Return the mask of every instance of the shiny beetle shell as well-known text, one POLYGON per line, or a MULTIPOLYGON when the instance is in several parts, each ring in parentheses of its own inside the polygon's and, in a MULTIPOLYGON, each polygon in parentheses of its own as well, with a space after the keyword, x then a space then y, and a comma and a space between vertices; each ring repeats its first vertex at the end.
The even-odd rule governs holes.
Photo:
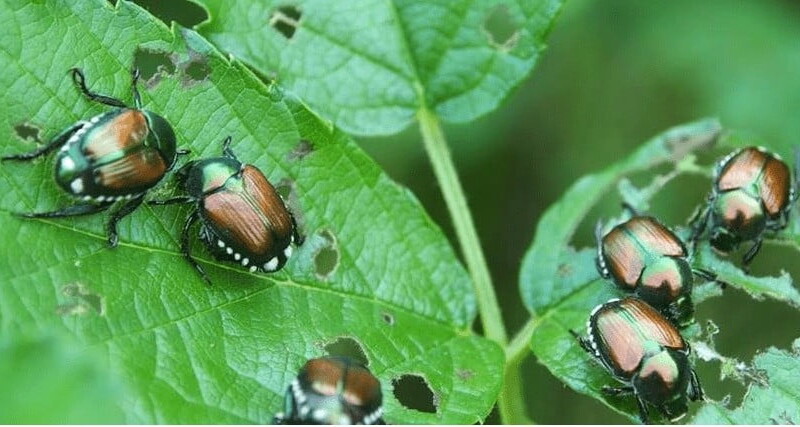
POLYGON ((688 351, 687 345, 675 326, 644 301, 631 297, 620 300, 613 300, 596 308, 590 317, 588 327, 589 336, 597 350, 597 355, 603 362, 618 378, 629 379, 635 374, 643 359, 655 350, 651 344, 655 344, 660 347, 683 351, 688 351))
POLYGON ((275 424, 383 424, 382 393, 379 381, 367 368, 349 358, 341 357, 324 357, 309 360, 301 369, 286 391, 284 412, 275 416, 275 424))
POLYGON ((717 191, 721 192, 741 190, 747 193, 752 197, 760 200, 763 205, 766 216, 770 219, 777 219, 788 205, 791 197, 791 175, 788 166, 779 158, 757 147, 749 147, 739 151, 721 165, 716 184, 717 191))
POLYGON ((643 270, 651 259, 664 256, 678 257, 683 258, 687 256, 687 251, 679 238, 655 219, 651 217, 638 216, 616 226, 602 238, 601 251, 600 255, 611 276, 620 287, 634 289, 638 286, 643 270))
POLYGON ((598 231, 598 269, 603 277, 610 278, 622 289, 634 293, 678 323, 686 323, 691 319, 693 312, 691 301, 691 292, 694 280, 693 273, 687 259, 688 253, 683 243, 675 234, 651 216, 635 216, 627 221, 616 226, 601 238, 598 231))
POLYGON ((55 162, 55 181, 67 193, 81 201, 76 204, 47 212, 17 213, 24 218, 59 218, 92 214, 106 210, 116 201, 126 199, 125 203, 110 215, 107 226, 109 246, 113 247, 118 243, 117 224, 121 219, 136 210, 142 202, 146 192, 156 185, 174 165, 178 154, 186 154, 184 150, 177 151, 175 134, 169 123, 161 116, 143 109, 137 86, 139 75, 138 69, 133 71, 131 89, 133 94, 134 106, 130 107, 120 100, 113 97, 92 92, 87 88, 83 71, 74 67, 70 72, 77 88, 88 100, 113 107, 111 111, 97 115, 88 120, 75 123, 54 137, 46 144, 30 152, 3 156, 2 160, 29 161, 59 149, 55 162))
POLYGON ((606 369, 625 386, 618 388, 604 387, 603 391, 609 395, 631 394, 635 396, 643 422, 648 422, 647 404, 653 405, 672 420, 681 418, 687 411, 687 399, 700 400, 703 396, 703 391, 689 360, 690 347, 672 323, 645 302, 635 297, 614 299, 593 309, 587 324, 588 339, 578 337, 581 346, 597 358, 606 369))
POLYGON ((133 109, 118 109, 94 117, 76 131, 58 153, 55 165, 56 182, 66 191, 76 197, 88 197, 99 201, 112 200, 125 196, 143 193, 157 184, 176 162, 175 136, 171 128, 162 117, 148 111, 133 109), (160 135, 150 130, 152 122, 159 122, 160 135))
POLYGON ((797 183, 792 181, 790 169, 779 156, 759 147, 747 147, 730 154, 721 160, 717 166, 713 190, 708 205, 693 221, 693 240, 697 240, 706 228, 710 228, 709 239, 712 247, 723 254, 736 249, 743 241, 755 241, 743 258, 745 264, 749 263, 757 253, 761 246, 762 236, 765 231, 777 231, 785 228, 788 222, 790 209, 797 197, 797 183))
POLYGON ((150 204, 160 205, 178 203, 194 203, 196 208, 186 220, 181 237, 181 249, 185 258, 198 272, 205 281, 211 283, 204 270, 191 255, 190 229, 197 220, 201 220, 200 238, 217 258, 229 260, 237 263, 251 272, 261 271, 273 272, 282 268, 293 252, 292 244, 302 245, 303 237, 299 234, 294 217, 276 190, 257 167, 241 163, 230 148, 231 138, 227 136, 223 145, 223 156, 193 161, 186 164, 177 173, 180 185, 188 195, 161 201, 149 201, 150 204))
MULTIPOLYGON (((208 233, 205 239, 208 245, 221 257, 235 258, 236 253, 249 260, 247 267, 260 269, 268 272, 278 270, 283 267, 288 257, 285 251, 291 244, 294 231, 293 220, 283 201, 275 189, 258 169, 250 165, 241 165, 240 171, 228 177, 222 186, 210 190, 200 197, 200 213, 208 233)), ((206 163, 197 166, 201 170, 210 164, 206 163)))

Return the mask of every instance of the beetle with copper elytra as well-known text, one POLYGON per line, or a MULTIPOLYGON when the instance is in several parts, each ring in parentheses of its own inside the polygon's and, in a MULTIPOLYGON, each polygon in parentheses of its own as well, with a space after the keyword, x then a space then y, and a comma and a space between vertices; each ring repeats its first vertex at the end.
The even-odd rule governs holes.
POLYGON ((74 83, 85 97, 93 101, 116 108, 115 109, 75 123, 55 137, 47 144, 29 153, 4 156, 2 160, 31 160, 47 154, 57 148, 61 147, 55 159, 55 181, 70 195, 84 202, 51 212, 22 213, 18 215, 28 218, 50 218, 86 215, 106 210, 116 201, 125 200, 125 204, 112 214, 107 225, 108 243, 113 248, 119 243, 116 227, 119 220, 131 213, 140 205, 147 191, 154 187, 174 165, 178 154, 184 154, 189 151, 176 150, 176 140, 174 132, 167 120, 151 111, 143 110, 141 98, 137 88, 138 70, 132 72, 132 89, 134 106, 130 107, 120 100, 112 97, 91 92, 86 86, 84 76, 80 69, 72 68, 71 72, 74 83))
POLYGON ((636 399, 642 421, 648 422, 648 404, 656 407, 671 420, 677 420, 687 413, 687 399, 694 401, 703 400, 703 391, 696 374, 689 360, 690 348, 675 326, 644 301, 634 297, 628 297, 623 299, 613 299, 597 307, 591 312, 587 325, 588 338, 583 338, 573 331, 569 331, 578 339, 582 348, 597 359, 624 386, 618 387, 603 386, 602 391, 608 395, 633 395, 636 399))
POLYGON ((275 415, 273 424, 328 424, 341 425, 362 424, 366 425, 385 424, 383 419, 382 392, 379 380, 363 365, 347 357, 324 357, 309 360, 301 369, 286 391, 283 411, 275 415))
POLYGON ((770 231, 779 231, 787 226, 791 209, 798 196, 798 164, 800 164, 800 152, 795 148, 795 182, 792 181, 789 168, 777 154, 771 153, 760 147, 747 147, 732 153, 721 160, 717 165, 712 191, 707 204, 692 221, 692 241, 696 242, 703 233, 709 228, 710 245, 716 250, 722 253, 727 253, 737 248, 741 242, 755 241, 742 258, 745 265, 750 263, 761 247, 764 233, 770 231))
POLYGON ((230 148, 231 137, 227 137, 223 144, 223 156, 187 162, 176 174, 180 185, 188 195, 161 201, 147 201, 154 206, 180 203, 195 203, 196 208, 187 219, 183 228, 181 240, 181 249, 185 258, 196 270, 206 282, 211 282, 204 270, 192 256, 189 231, 195 222, 201 220, 200 238, 215 257, 235 262, 251 271, 274 272, 282 268, 292 253, 292 244, 301 245, 304 239, 299 233, 294 216, 284 203, 281 197, 260 170, 252 165, 241 163, 230 148))
POLYGON ((653 217, 640 215, 630 205, 624 205, 633 215, 629 220, 617 225, 604 235, 602 231, 602 224, 598 222, 595 231, 598 251, 596 261, 597 270, 603 278, 610 279, 620 288, 633 293, 657 309, 678 326, 685 326, 692 321, 694 309, 691 299, 691 293, 695 275, 707 280, 715 280, 716 276, 711 272, 700 269, 693 269, 688 262, 688 251, 680 238, 653 217))

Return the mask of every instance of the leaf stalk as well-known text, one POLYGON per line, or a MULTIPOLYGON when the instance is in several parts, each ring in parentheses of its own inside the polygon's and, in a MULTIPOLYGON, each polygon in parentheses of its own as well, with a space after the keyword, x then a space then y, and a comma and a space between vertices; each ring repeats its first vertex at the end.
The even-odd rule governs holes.
POLYGON ((434 173, 441 188, 468 269, 474 285, 481 320, 485 336, 503 346, 508 342, 499 307, 487 265, 461 183, 459 179, 439 120, 433 112, 423 107, 417 113, 425 148, 433 167, 434 173))

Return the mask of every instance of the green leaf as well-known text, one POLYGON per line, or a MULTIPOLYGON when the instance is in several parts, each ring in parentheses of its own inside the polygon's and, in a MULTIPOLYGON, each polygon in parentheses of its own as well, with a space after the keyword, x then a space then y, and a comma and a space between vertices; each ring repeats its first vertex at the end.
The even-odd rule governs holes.
POLYGON ((678 163, 688 153, 692 150, 712 144, 720 134, 721 126, 715 119, 708 119, 673 128, 651 139, 628 157, 598 173, 583 177, 570 187, 560 200, 548 208, 537 225, 534 242, 524 257, 520 275, 520 289, 524 303, 531 312, 541 314, 548 308, 576 290, 578 286, 586 283, 576 283, 570 286, 563 286, 558 283, 558 272, 561 267, 561 248, 567 247, 577 227, 592 207, 619 181, 625 176, 640 171, 644 171, 666 162, 678 163))
POLYGON ((82 353, 53 338, 9 340, 7 336, 0 343, 0 376, 3 380, 3 385, 0 389, 0 424, 120 424, 124 419, 116 403, 121 394, 121 389, 108 378, 107 372, 94 355, 82 353))
POLYGON ((797 385, 800 381, 800 340, 796 340, 794 344, 794 352, 789 352, 771 348, 755 357, 751 369, 759 373, 759 378, 751 383, 740 407, 733 409, 728 409, 723 403, 713 402, 702 407, 690 422, 694 424, 797 424, 800 419, 800 390, 797 385))
MULTIPOLYGON (((720 134, 720 125, 714 121, 703 121, 675 128, 648 142, 627 158, 601 172, 582 178, 568 190, 562 198, 547 210, 538 225, 535 241, 525 260, 521 274, 521 289, 535 320, 530 346, 539 361, 575 391, 592 396, 616 411, 635 421, 639 421, 639 413, 634 400, 628 397, 611 397, 602 393, 603 386, 616 384, 608 372, 579 346, 570 331, 584 333, 586 322, 592 309, 608 300, 624 294, 609 282, 600 278, 595 267, 596 248, 587 248, 576 251, 569 247, 569 242, 577 226, 595 205, 618 183, 623 197, 641 207, 647 207, 650 199, 673 175, 689 172, 708 175, 707 170, 698 168, 688 150, 708 145, 720 134), (657 163, 674 162, 674 170, 653 180, 649 186, 639 190, 623 177, 633 173, 650 169, 657 163), (676 156, 671 156, 668 147, 682 147, 676 156), (677 145, 666 141, 684 141, 677 145)), ((767 297, 783 301, 798 307, 800 295, 787 274, 777 277, 754 277, 746 274, 734 265, 715 256, 705 243, 692 261, 697 266, 717 273, 720 280, 759 299, 767 297)), ((723 293, 715 283, 705 283, 693 288, 693 300, 697 303, 723 293)), ((700 339, 700 328, 696 324, 681 332, 688 340, 700 339)), ((704 345, 704 341, 693 341, 693 345, 704 345)))
POLYGON ((564 0, 428 0, 353 0, 345 1, 311 0, 274 1, 248 0, 233 3, 221 0, 193 0, 207 9, 210 18, 197 29, 218 46, 240 58, 266 76, 273 76, 322 115, 353 134, 394 134, 406 127, 421 109, 431 109, 446 122, 468 122, 493 110, 531 71, 545 46, 544 40, 564 0), (293 31, 290 38, 280 31, 293 31))
MULTIPOLYGON (((380 378, 385 398, 386 420, 392 423, 475 423, 489 413, 499 390, 503 363, 502 349, 470 332, 476 309, 469 278, 442 234, 409 192, 394 183, 343 133, 331 129, 276 86, 267 87, 242 64, 228 60, 194 32, 174 26, 172 31, 138 7, 122 0, 116 9, 104 0, 35 2, 13 0, 0 3, 0 24, 11 31, 3 33, 0 54, 3 112, 0 116, 1 150, 5 154, 32 150, 34 137, 23 141, 19 134, 35 135, 44 142, 74 122, 107 110, 82 98, 66 74, 69 67, 83 67, 91 89, 129 99, 130 70, 137 49, 165 58, 171 64, 141 86, 145 107, 165 116, 173 124, 181 147, 192 149, 191 158, 218 156, 224 136, 232 135, 237 155, 262 169, 271 181, 288 192, 288 200, 308 238, 281 272, 272 275, 250 274, 231 264, 213 260, 195 239, 197 254, 215 285, 206 287, 181 256, 177 236, 190 208, 145 206, 120 222, 120 247, 111 251, 105 246, 104 215, 58 220, 21 220, 10 212, 48 210, 74 203, 53 183, 51 158, 27 163, 5 162, 0 169, 4 189, 0 204, 0 331, 34 331, 52 328, 104 353, 114 374, 120 376, 135 396, 122 406, 128 423, 268 423, 282 406, 284 390, 305 360, 325 354, 327 345, 343 337, 368 359, 370 369, 380 378), (437 413, 425 413, 405 408, 393 394, 393 381, 406 374, 421 375, 434 394, 437 413)), ((164 199, 174 193, 172 178, 149 197, 164 199)))
POLYGON ((794 287, 792 279, 785 271, 778 277, 755 277, 747 274, 730 262, 721 259, 710 249, 709 245, 705 243, 699 246, 694 263, 717 274, 718 280, 733 286, 746 292, 755 299, 761 300, 766 297, 787 303, 796 308, 800 308, 800 292, 794 287))

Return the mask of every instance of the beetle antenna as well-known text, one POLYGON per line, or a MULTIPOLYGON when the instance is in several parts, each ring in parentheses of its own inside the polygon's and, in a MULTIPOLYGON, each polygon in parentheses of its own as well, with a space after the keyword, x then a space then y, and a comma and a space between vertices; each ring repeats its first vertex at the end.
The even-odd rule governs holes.
POLYGON ((134 102, 136 109, 141 109, 142 103, 140 94, 138 90, 138 82, 140 78, 140 71, 138 67, 135 67, 132 71, 132 91, 134 102))

